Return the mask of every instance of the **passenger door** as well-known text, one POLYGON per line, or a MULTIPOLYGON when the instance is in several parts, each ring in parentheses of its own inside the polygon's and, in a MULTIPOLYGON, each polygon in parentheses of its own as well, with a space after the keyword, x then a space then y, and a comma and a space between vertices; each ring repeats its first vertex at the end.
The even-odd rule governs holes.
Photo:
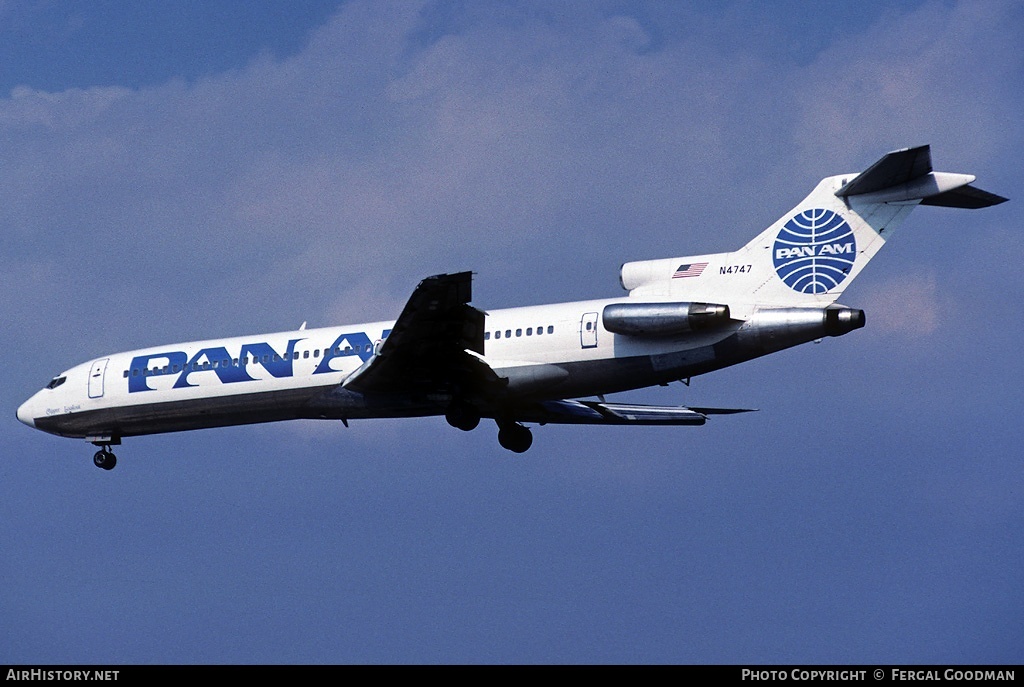
POLYGON ((584 313, 581 319, 581 327, 580 332, 582 348, 592 348, 598 346, 597 333, 598 312, 590 312, 584 313))
POLYGON ((88 382, 88 394, 89 398, 101 398, 104 394, 104 382, 105 372, 110 358, 105 358, 96 361, 91 365, 88 382))

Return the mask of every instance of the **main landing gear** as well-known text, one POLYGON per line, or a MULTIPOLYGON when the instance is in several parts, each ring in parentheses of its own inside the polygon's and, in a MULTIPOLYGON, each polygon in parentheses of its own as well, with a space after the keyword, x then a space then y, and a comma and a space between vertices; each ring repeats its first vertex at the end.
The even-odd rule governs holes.
POLYGON ((524 453, 531 447, 533 439, 531 430, 518 423, 499 423, 498 442, 504 448, 516 453, 524 453))
MULTIPOLYGON (((523 453, 531 447, 533 439, 532 433, 527 427, 515 422, 498 420, 498 440, 501 447, 516 453, 523 453)), ((471 431, 479 425, 481 418, 480 412, 473 404, 462 401, 455 401, 448 408, 445 415, 446 421, 452 426, 464 431, 471 431)))
POLYGON ((457 401, 451 404, 448 409, 445 416, 447 421, 450 425, 463 431, 470 431, 476 428, 479 424, 481 417, 479 412, 476 407, 469 403, 457 401))

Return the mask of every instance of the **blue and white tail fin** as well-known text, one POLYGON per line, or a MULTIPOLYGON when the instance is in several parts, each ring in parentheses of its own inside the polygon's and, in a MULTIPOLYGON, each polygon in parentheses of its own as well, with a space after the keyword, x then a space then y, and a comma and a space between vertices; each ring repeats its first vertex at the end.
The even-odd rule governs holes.
POLYGON ((890 152, 861 174, 838 175, 824 179, 802 202, 741 249, 736 252, 627 263, 622 268, 620 280, 631 296, 755 306, 792 306, 823 307, 835 302, 917 204, 976 209, 1001 203, 1007 199, 973 187, 974 175, 933 172, 929 145, 890 152))

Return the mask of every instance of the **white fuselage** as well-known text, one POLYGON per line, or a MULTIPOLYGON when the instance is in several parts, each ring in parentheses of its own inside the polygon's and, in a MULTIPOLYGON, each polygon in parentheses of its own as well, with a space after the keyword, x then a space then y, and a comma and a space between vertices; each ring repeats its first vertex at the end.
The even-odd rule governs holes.
MULTIPOLYGON (((113 354, 73 367, 54 378, 60 385, 40 390, 17 410, 20 421, 58 435, 96 439, 308 417, 348 419, 443 414, 449 397, 360 399, 332 396, 343 382, 371 357, 395 324, 392 320, 362 324, 165 345, 113 354)), ((647 373, 637 374, 636 360, 647 361, 664 354, 708 347, 735 332, 737 326, 672 338, 644 339, 613 334, 603 327, 601 313, 608 304, 628 302, 629 297, 496 310, 487 312, 483 360, 500 376, 510 378, 509 398, 568 398, 638 388, 655 383, 651 377, 674 379, 686 376, 686 370, 653 370, 650 364, 641 365, 647 373)))

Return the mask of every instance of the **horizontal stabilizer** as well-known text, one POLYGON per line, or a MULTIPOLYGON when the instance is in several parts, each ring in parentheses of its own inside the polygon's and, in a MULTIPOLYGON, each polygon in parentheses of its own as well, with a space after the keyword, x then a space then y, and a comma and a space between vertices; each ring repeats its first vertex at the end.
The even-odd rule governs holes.
POLYGON ((843 185, 834 195, 847 201, 856 200, 861 203, 908 203, 919 202, 924 205, 977 209, 999 204, 1007 199, 969 185, 976 180, 973 175, 933 172, 929 145, 889 152, 865 171, 843 185))
POLYGON ((978 209, 995 205, 1006 202, 1007 198, 967 185, 956 189, 923 199, 920 204, 926 205, 970 209, 978 209))
POLYGON ((836 192, 836 196, 843 197, 871 193, 908 183, 933 171, 929 144, 919 147, 903 149, 888 153, 866 170, 844 185, 836 192))

